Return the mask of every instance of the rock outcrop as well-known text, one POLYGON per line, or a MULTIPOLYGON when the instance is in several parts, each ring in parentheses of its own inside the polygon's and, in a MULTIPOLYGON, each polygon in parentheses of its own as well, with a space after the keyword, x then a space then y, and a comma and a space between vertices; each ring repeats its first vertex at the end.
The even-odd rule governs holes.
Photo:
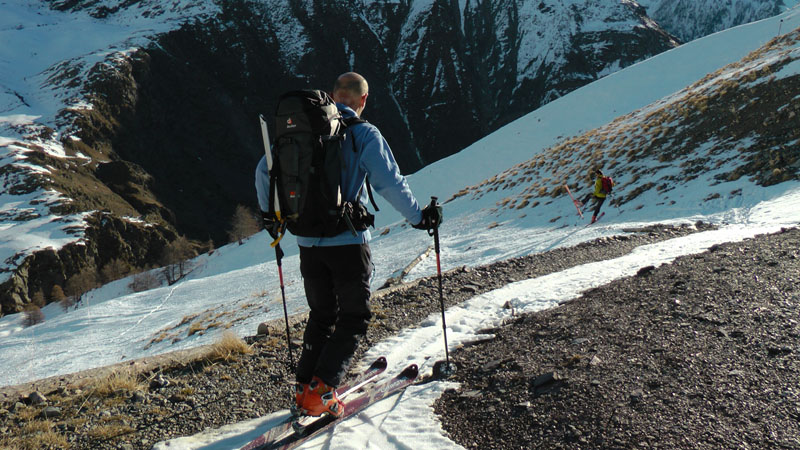
POLYGON ((111 214, 97 213, 87 218, 87 227, 82 240, 65 246, 58 250, 48 249, 39 251, 24 259, 8 280, 0 285, 0 304, 3 315, 22 311, 34 292, 40 290, 48 296, 55 285, 64 287, 68 279, 86 269, 98 271, 114 260, 120 260, 132 267, 145 267, 158 261, 165 245, 176 238, 175 232, 163 226, 145 224, 117 217, 111 214))

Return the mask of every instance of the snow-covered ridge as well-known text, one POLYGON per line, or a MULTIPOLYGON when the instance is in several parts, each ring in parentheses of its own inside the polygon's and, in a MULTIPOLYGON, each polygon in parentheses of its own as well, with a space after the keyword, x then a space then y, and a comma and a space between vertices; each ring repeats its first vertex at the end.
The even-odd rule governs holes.
POLYGON ((741 0, 729 1, 707 0, 636 0, 647 9, 647 14, 655 20, 668 31, 678 37, 685 42, 738 25, 764 19, 770 17, 797 6, 799 2, 795 0, 741 0))
MULTIPOLYGON (((16 0, 3 1, 3 13, 0 17, 0 41, 15 44, 0 46, 0 78, 2 85, 0 92, 0 114, 28 112, 40 116, 39 123, 54 127, 56 115, 61 108, 74 105, 80 100, 86 75, 93 65, 104 60, 114 52, 125 51, 138 45, 145 45, 157 34, 175 28, 185 21, 203 18, 219 11, 212 1, 181 0, 167 3, 154 1, 136 2, 121 8, 122 2, 109 1, 78 3, 68 12, 48 8, 46 2, 32 2, 16 0)), ((68 2, 53 2, 52 7, 57 8, 68 2)), ((4 134, 10 131, 0 128, 4 134)))

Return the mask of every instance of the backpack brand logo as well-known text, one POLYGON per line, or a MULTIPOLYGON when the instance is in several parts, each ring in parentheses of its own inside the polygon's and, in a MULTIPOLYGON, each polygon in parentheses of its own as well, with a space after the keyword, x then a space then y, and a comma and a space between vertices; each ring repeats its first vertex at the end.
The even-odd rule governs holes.
POLYGON ((286 122, 287 126, 287 128, 292 129, 290 128, 295 128, 296 126, 293 122, 291 118, 288 118, 286 122))

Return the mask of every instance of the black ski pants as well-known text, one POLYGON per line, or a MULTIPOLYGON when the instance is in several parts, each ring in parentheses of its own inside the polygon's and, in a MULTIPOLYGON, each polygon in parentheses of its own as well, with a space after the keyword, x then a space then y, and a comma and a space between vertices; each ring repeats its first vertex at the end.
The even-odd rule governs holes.
POLYGON ((598 197, 593 194, 593 193, 586 196, 582 203, 585 205, 589 202, 590 199, 594 200, 595 204, 595 208, 593 214, 595 216, 597 216, 606 198, 604 197, 598 197))
POLYGON ((310 311, 303 339, 303 347, 297 369, 296 378, 299 383, 309 383, 315 374, 329 386, 338 386, 348 367, 359 342, 366 334, 371 315, 368 303, 370 296, 370 279, 373 269, 369 244, 322 247, 300 247, 300 267, 310 311))

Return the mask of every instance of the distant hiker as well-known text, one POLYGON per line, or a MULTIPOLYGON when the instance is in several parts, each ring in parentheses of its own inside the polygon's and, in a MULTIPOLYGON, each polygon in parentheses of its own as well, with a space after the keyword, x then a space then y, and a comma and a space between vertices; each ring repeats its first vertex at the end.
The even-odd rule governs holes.
MULTIPOLYGON (((358 343, 366 334, 371 315, 368 303, 370 296, 370 279, 374 268, 368 243, 371 237, 368 225, 372 225, 373 216, 366 211, 369 184, 417 229, 428 230, 438 226, 442 220, 441 207, 420 207, 400 170, 386 141, 376 126, 359 119, 368 99, 368 83, 362 76, 351 71, 338 76, 331 96, 346 126, 341 148, 341 195, 352 207, 352 216, 345 214, 346 228, 333 234, 298 233, 288 228, 296 236, 300 252, 300 268, 310 312, 303 338, 303 345, 296 371, 295 399, 297 408, 301 414, 316 416, 326 413, 336 416, 343 414, 344 407, 334 392, 347 370, 358 343)), ((265 229, 277 240, 283 223, 270 211, 270 177, 266 161, 263 157, 256 170, 256 187, 265 229)))
POLYGON ((608 194, 610 194, 614 185, 613 178, 605 176, 600 169, 596 169, 595 172, 596 177, 594 185, 594 191, 586 196, 580 205, 586 205, 592 198, 595 202, 595 206, 592 218, 590 223, 596 222, 601 208, 608 194))

